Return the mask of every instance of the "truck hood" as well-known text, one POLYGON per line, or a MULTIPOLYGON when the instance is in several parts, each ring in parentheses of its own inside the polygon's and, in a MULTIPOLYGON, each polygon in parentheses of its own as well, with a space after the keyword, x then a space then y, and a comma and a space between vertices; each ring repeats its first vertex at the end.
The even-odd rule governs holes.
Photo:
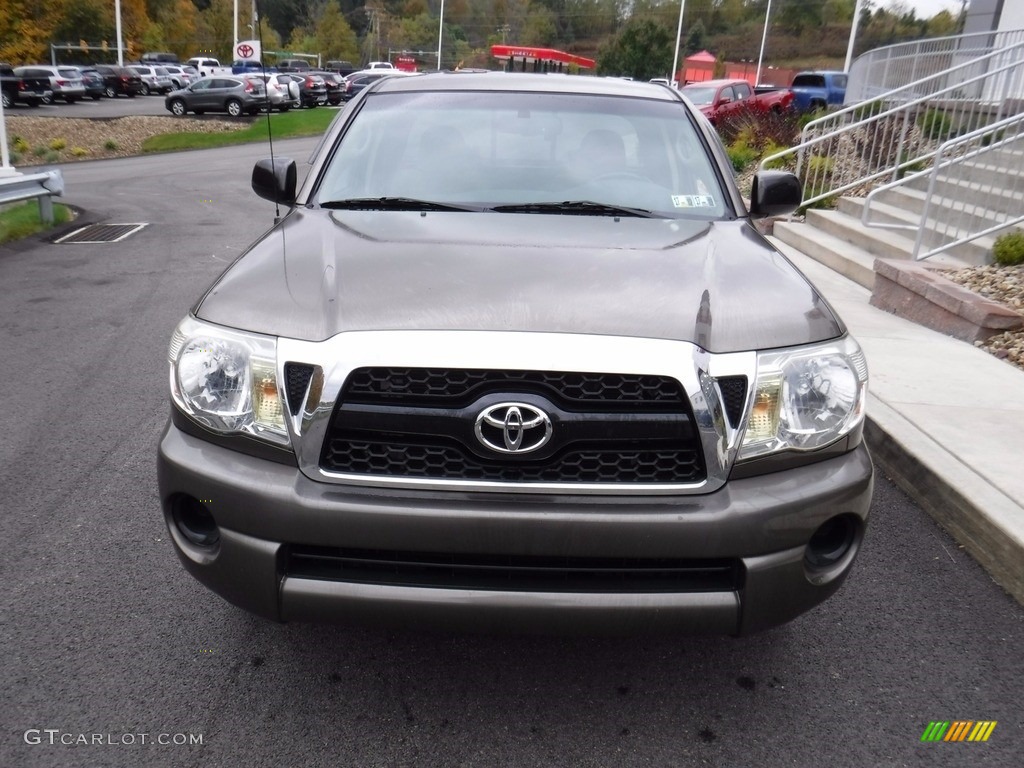
POLYGON ((471 330, 549 332, 641 337, 687 341, 717 353, 799 345, 837 337, 845 331, 839 319, 807 280, 746 221, 707 221, 497 213, 344 211, 296 209, 231 265, 194 308, 195 316, 214 323, 265 334, 317 341, 345 331, 418 330, 471 330))

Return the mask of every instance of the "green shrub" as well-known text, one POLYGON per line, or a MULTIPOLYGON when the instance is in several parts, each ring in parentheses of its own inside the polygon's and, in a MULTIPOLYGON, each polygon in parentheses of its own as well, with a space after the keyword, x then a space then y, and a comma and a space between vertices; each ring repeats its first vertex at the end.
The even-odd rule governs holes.
POLYGON ((934 140, 944 140, 953 137, 954 133, 952 122, 942 111, 934 109, 929 109, 918 120, 918 125, 926 138, 934 140))
POLYGON ((48 151, 46 147, 42 146, 37 146, 32 149, 32 154, 37 157, 41 157, 45 155, 48 151))
POLYGON ((1012 266, 1024 264, 1024 231, 1017 230, 1001 235, 996 240, 992 249, 994 261, 998 264, 1005 266, 1012 266))
POLYGON ((45 155, 45 161, 49 163, 55 163, 60 160, 60 156, 58 152, 52 150, 48 150, 45 155))
POLYGON ((832 157, 815 155, 809 158, 808 163, 808 175, 818 178, 830 176, 834 167, 835 161, 832 157))
POLYGON ((758 159, 759 155, 757 150, 749 146, 744 141, 738 141, 729 145, 726 149, 735 172, 740 173, 744 171, 749 165, 758 159))
POLYGON ((112 140, 113 139, 108 139, 104 144, 104 148, 109 151, 116 151, 119 147, 116 141, 112 140))
MULTIPOLYGON (((764 166, 770 170, 783 170, 788 169, 792 170, 795 166, 796 154, 791 156, 774 160, 764 166)), ((761 158, 768 157, 783 151, 790 147, 777 144, 769 139, 765 144, 761 151, 761 158)))
POLYGON ((819 109, 814 111, 805 112, 800 115, 797 120, 797 127, 798 131, 802 131, 810 122, 826 115, 828 110, 823 109, 819 109))
POLYGON ((880 100, 874 100, 858 107, 853 111, 852 116, 853 120, 857 122, 884 112, 888 107, 885 103, 880 100))
POLYGON ((89 155, 89 150, 85 148, 81 147, 73 147, 70 151, 74 157, 83 157, 89 155))
POLYGON ((12 137, 11 146, 16 151, 23 154, 30 150, 30 144, 22 137, 16 135, 12 137))
MULTIPOLYGON (((926 169, 928 167, 924 161, 917 161, 908 164, 904 167, 899 167, 897 171, 897 178, 901 179, 908 175, 912 175, 926 169)), ((901 166, 909 160, 908 153, 901 149, 896 165, 901 166)))
POLYGON ((50 141, 49 148, 54 151, 60 151, 66 148, 67 144, 65 140, 58 138, 50 141))

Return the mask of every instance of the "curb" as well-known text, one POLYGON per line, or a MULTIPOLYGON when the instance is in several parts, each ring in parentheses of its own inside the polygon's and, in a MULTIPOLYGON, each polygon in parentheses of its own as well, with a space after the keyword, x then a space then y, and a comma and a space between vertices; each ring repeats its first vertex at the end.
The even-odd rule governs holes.
POLYGON ((869 394, 865 438, 876 466, 920 506, 978 561, 996 582, 1024 606, 1024 507, 995 488, 903 416, 879 399, 869 394))

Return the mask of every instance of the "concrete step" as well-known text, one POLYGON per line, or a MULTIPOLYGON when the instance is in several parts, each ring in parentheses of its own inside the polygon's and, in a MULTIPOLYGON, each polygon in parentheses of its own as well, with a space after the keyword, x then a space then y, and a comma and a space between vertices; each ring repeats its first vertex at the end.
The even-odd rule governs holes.
MULTIPOLYGON (((933 197, 929 209, 929 217, 941 221, 949 221, 954 216, 965 225, 976 231, 990 227, 1001 219, 1000 215, 986 209, 973 206, 965 208, 963 203, 947 198, 933 197)), ((925 211, 925 203, 929 195, 920 189, 915 189, 905 186, 898 186, 879 195, 876 201, 890 205, 918 217, 925 211)))
POLYGON ((1024 168, 1024 140, 1017 138, 1014 142, 995 149, 985 155, 987 163, 998 166, 1014 169, 1019 169, 1024 168))
MULTIPOLYGON (((876 257, 890 259, 912 259, 914 240, 905 234, 890 230, 884 230, 864 226, 859 220, 836 210, 809 210, 806 215, 806 222, 876 257)), ((954 269, 968 264, 964 260, 944 254, 940 254, 928 260, 934 264, 945 264, 954 269)))
MULTIPOLYGON (((922 252, 951 242, 970 231, 969 224, 951 211, 947 212, 940 208, 929 211, 933 215, 926 221, 922 243, 922 252), (943 213, 948 213, 948 219, 943 213)), ((876 200, 872 202, 870 221, 879 224, 891 224, 912 227, 910 230, 872 227, 881 231, 900 234, 911 240, 917 237, 917 232, 920 225, 920 213, 911 212, 897 206, 876 200)), ((971 265, 982 265, 991 262, 992 237, 986 236, 953 247, 942 253, 971 265)), ((866 202, 863 198, 842 198, 837 209, 842 213, 860 221, 866 202)), ((983 222, 977 229, 983 229, 997 222, 992 220, 983 222)))
POLYGON ((959 167, 963 170, 959 175, 963 181, 979 184, 985 186, 1024 188, 1024 155, 1016 160, 1014 164, 1002 164, 995 158, 986 153, 973 160, 965 161, 959 167))
MULTIPOLYGON (((931 199, 930 217, 943 221, 949 221, 956 216, 963 225, 974 231, 980 231, 1005 221, 1005 216, 975 205, 971 201, 965 202, 936 196, 931 199)), ((876 199, 892 205, 919 216, 923 212, 928 195, 924 191, 905 187, 897 187, 879 195, 876 199)), ((1024 229, 1024 224, 1010 225, 1019 229, 1024 229)))
POLYGON ((873 288, 875 275, 873 268, 874 256, 837 237, 804 222, 775 221, 773 229, 773 237, 791 246, 804 254, 870 290, 873 288))
MULTIPOLYGON (((1021 190, 994 188, 946 175, 940 174, 936 180, 933 192, 937 196, 954 200, 970 201, 977 206, 1001 213, 1014 216, 1018 215, 1024 205, 1024 197, 1021 190)), ((910 187, 927 192, 930 179, 926 177, 908 183, 910 187)))

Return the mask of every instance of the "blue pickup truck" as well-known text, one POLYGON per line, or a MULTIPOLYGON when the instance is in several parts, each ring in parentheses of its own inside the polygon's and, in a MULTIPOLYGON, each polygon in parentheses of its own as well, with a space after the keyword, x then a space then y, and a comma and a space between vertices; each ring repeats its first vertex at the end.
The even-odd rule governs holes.
POLYGON ((841 106, 844 102, 848 76, 845 72, 833 71, 810 71, 798 73, 794 78, 791 87, 794 96, 793 107, 799 111, 812 111, 841 106))

